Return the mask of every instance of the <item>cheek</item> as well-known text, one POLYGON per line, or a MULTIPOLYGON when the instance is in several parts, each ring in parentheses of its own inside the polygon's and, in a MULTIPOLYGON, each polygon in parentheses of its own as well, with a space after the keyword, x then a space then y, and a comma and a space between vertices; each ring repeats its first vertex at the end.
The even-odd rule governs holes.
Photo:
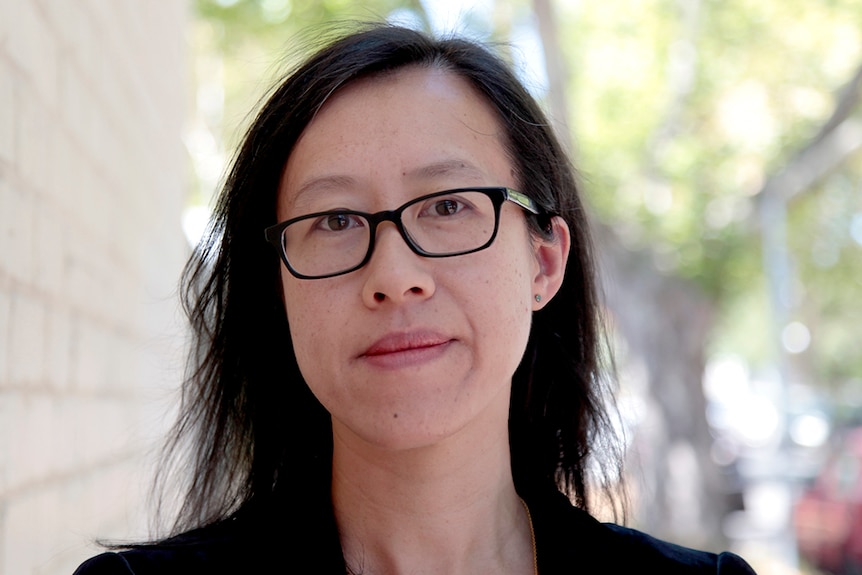
POLYGON ((486 273, 467 284, 469 288, 469 299, 473 301, 476 309, 481 310, 481 315, 474 327, 490 345, 488 353, 500 371, 509 371, 506 375, 510 377, 520 361, 528 340, 532 318, 532 278, 537 264, 527 249, 522 252, 501 250, 507 257, 500 258, 489 268, 495 273, 486 273), (523 257, 512 258, 512 253, 518 253, 523 257))
POLYGON ((283 291, 286 311, 294 353, 299 367, 306 381, 312 380, 314 374, 308 371, 325 363, 320 361, 322 351, 331 348, 332 342, 325 345, 327 337, 324 328, 330 322, 325 310, 315 305, 326 299, 315 296, 315 291, 311 286, 297 285, 296 280, 291 279, 292 285, 285 285, 283 291))
POLYGON ((511 320, 514 324, 511 330, 512 336, 518 339, 521 355, 526 346, 532 322, 534 292, 536 288, 534 281, 539 272, 539 264, 532 249, 532 243, 529 238, 519 234, 514 247, 512 249, 512 253, 519 253, 520 257, 514 259, 506 276, 509 288, 507 301, 501 302, 500 307, 508 310, 511 314, 511 320))
POLYGON ((498 264, 499 274, 494 285, 490 285, 489 289, 496 289, 501 291, 501 297, 505 295, 508 299, 504 306, 515 314, 531 316, 533 291, 535 287, 533 281, 539 273, 539 263, 533 251, 532 241, 527 231, 523 229, 511 234, 508 242, 500 245, 500 257, 502 261, 498 264))

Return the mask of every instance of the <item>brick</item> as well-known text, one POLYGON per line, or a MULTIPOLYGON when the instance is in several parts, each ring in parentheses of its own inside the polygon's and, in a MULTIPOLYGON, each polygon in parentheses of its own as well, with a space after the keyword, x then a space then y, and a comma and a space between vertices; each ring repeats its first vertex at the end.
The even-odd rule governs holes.
POLYGON ((54 35, 48 25, 41 10, 37 7, 34 11, 34 17, 30 24, 33 28, 28 32, 35 36, 29 44, 33 52, 30 56, 33 67, 28 74, 29 80, 33 83, 34 89, 42 106, 47 110, 54 110, 57 106, 58 59, 61 49, 54 35))
POLYGON ((41 383, 43 375, 45 313, 42 303, 32 296, 19 292, 14 292, 11 299, 11 326, 9 342, 9 376, 11 384, 17 386, 27 385, 32 386, 41 383))
POLYGON ((116 334, 108 340, 109 357, 106 362, 105 385, 121 394, 126 394, 133 390, 138 383, 138 381, 135 373, 131 371, 134 364, 129 362, 131 354, 129 350, 129 340, 123 335, 116 334))
POLYGON ((40 32, 40 23, 34 8, 33 0, 20 0, 15 3, 15 8, 6 24, 2 26, 6 35, 5 49, 9 57, 16 67, 25 71, 28 76, 38 71, 37 56, 39 50, 40 32))
POLYGON ((45 196, 54 208, 61 219, 63 226, 62 230, 58 230, 65 238, 68 233, 70 220, 80 208, 81 204, 75 196, 75 191, 81 189, 83 182, 81 173, 87 166, 79 144, 71 137, 68 127, 62 125, 58 119, 58 128, 55 132, 56 138, 54 154, 55 174, 45 196))
MULTIPOLYGON (((11 322, 11 294, 0 286, 0 390, 9 385, 10 373, 10 362, 9 358, 10 354, 10 345, 12 325, 11 322)), ((3 437, 0 437, 1 442, 3 437)))
POLYGON ((92 117, 95 112, 95 105, 86 86, 88 79, 82 75, 79 69, 73 65, 62 67, 60 74, 60 87, 62 100, 64 104, 59 110, 59 121, 68 129, 75 144, 80 148, 82 153, 90 155, 92 151, 89 146, 91 139, 90 134, 93 122, 92 117))
POLYGON ((66 0, 35 0, 40 13, 44 15, 46 24, 50 34, 55 37, 58 44, 64 53, 74 50, 75 46, 76 31, 80 30, 82 26, 80 22, 82 15, 81 2, 70 3, 66 0))
POLYGON ((34 225, 32 238, 33 244, 33 260, 32 264, 34 285, 43 293, 47 294, 51 297, 58 297, 64 288, 63 283, 63 247, 66 229, 64 223, 51 199, 42 197, 35 202, 33 219, 34 225))
MULTIPOLYGON (((6 520, 6 510, 7 504, 0 502, 0 573, 9 573, 6 564, 7 548, 14 544, 15 539, 10 531, 9 527, 6 520)), ((2 6, 0 6, 0 10, 2 10, 2 6)))
POLYGON ((73 363, 74 369, 73 379, 77 389, 89 392, 93 392, 105 387, 106 364, 104 360, 107 352, 107 345, 106 334, 89 320, 81 320, 79 324, 78 340, 74 351, 75 355, 73 363))
POLYGON ((10 427, 12 434, 10 438, 7 477, 8 482, 7 487, 11 490, 21 489, 30 483, 47 477, 51 471, 51 448, 50 443, 54 433, 52 417, 52 399, 44 394, 26 394, 16 391, 7 395, 6 400, 10 408, 9 414, 10 427))
POLYGON ((0 210, 0 252, 4 258, 0 262, 0 269, 14 279, 26 283, 31 282, 33 265, 33 249, 32 245, 33 225, 33 198, 8 182, 0 181, 0 187, 4 188, 2 195, 3 204, 0 210))
MULTIPOLYGON (((96 397, 91 396, 78 402, 77 411, 74 418, 71 422, 70 430, 73 436, 73 449, 76 456, 75 467, 86 469, 98 464, 100 460, 105 454, 105 446, 108 430, 103 428, 100 421, 101 413, 99 401, 96 397), (100 437, 100 433, 106 434, 100 437)), ((92 473, 88 469, 87 474, 92 473)))
POLYGON ((3 462, 4 492, 9 491, 20 482, 20 478, 26 471, 17 467, 19 455, 18 451, 23 448, 23 440, 19 439, 23 437, 26 414, 25 408, 20 390, 5 389, 0 392, 0 403, 2 403, 2 411, 3 419, 0 428, 5 433, 2 441, 3 449, 3 462))
POLYGON ((76 448, 77 444, 76 439, 75 426, 80 414, 81 402, 87 400, 77 396, 64 394, 55 396, 54 401, 53 416, 55 420, 55 428, 56 432, 51 442, 50 447, 52 466, 55 472, 65 474, 71 472, 80 464, 79 455, 76 448))
POLYGON ((83 180, 83 186, 73 192, 80 203, 75 212, 80 224, 86 232, 87 239, 90 243, 87 260, 96 263, 106 250, 110 249, 111 233, 115 223, 110 220, 110 208, 111 196, 119 192, 119 190, 110 185, 99 171, 98 165, 90 165, 82 172, 83 180), (82 209, 85 205, 87 209, 82 209))
POLYGON ((28 98, 21 101, 18 106, 19 112, 20 130, 18 136, 18 165, 21 176, 29 187, 44 193, 46 191, 50 164, 48 144, 49 127, 44 109, 37 100, 28 98))
POLYGON ((108 240, 97 241, 90 233, 90 229, 81 221, 79 225, 70 226, 68 243, 64 265, 64 274, 67 280, 66 284, 68 291, 67 296, 73 309, 97 316, 105 316, 105 300, 110 290, 110 266, 105 255, 105 244, 108 240))
POLYGON ((3 49, 7 41, 9 34, 10 25, 2 25, 5 23, 14 22, 14 14, 15 4, 12 2, 0 2, 0 50, 3 49))
POLYGON ((68 312, 63 308, 53 308, 47 316, 47 323, 45 337, 45 379, 48 385, 59 392, 64 392, 69 388, 71 379, 70 373, 72 342, 72 332, 68 312))
POLYGON ((173 290, 186 249, 178 228, 185 190, 185 157, 180 145, 184 99, 184 2, 155 5, 133 1, 0 0, 0 573, 68 573, 90 553, 84 542, 95 536, 143 535, 145 492, 144 460, 138 457, 144 437, 160 435, 166 410, 144 397, 178 381, 181 367, 182 331, 175 327, 173 290))
POLYGON ((35 543, 36 549, 36 554, 33 558, 36 569, 34 573, 41 574, 59 573, 50 569, 51 560, 65 544, 66 545, 72 542, 65 537, 57 520, 57 511, 61 509, 60 494, 55 482, 39 490, 34 494, 36 512, 39 513, 41 531, 35 543))
POLYGON ((47 572, 45 568, 50 550, 56 540, 56 528, 52 526, 56 508, 57 498, 50 492, 36 491, 10 502, 7 507, 6 520, 9 530, 14 536, 15 545, 6 547, 4 573, 38 574, 47 572))
MULTIPOLYGON (((14 90, 16 79, 9 63, 4 59, 0 58, 0 165, 5 162, 11 165, 16 160, 15 147, 15 140, 18 129, 17 112, 14 90)), ((0 31, 4 27, 0 26, 0 31)))
MULTIPOLYGON (((3 523, 2 510, 2 501, 6 492, 8 487, 11 456, 11 446, 12 428, 11 423, 12 415, 12 411, 14 407, 12 396, 13 392, 7 389, 0 388, 0 523, 3 523)), ((2 542, 3 537, 0 537, 0 542, 2 542)), ((2 556, 2 550, 0 550, 0 556, 2 556)))

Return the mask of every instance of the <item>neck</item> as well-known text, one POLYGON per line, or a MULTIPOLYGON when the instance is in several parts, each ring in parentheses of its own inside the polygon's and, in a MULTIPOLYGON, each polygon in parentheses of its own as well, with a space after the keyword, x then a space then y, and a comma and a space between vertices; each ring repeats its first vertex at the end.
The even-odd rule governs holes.
POLYGON ((379 449, 362 444, 348 431, 334 423, 334 441, 332 498, 345 560, 352 571, 366 575, 409 573, 495 573, 532 574, 534 554, 531 541, 529 519, 514 488, 511 472, 507 432, 493 434, 491 438, 469 438, 456 435, 434 445, 404 450, 379 449))

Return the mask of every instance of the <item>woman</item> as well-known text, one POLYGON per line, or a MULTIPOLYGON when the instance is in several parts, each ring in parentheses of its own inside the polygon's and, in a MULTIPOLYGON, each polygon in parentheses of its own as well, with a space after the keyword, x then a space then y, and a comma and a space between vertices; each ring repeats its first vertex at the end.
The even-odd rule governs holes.
POLYGON ((329 573, 567 573, 581 570, 751 573, 741 558, 686 550, 622 527, 600 524, 588 515, 588 469, 612 476, 620 459, 603 404, 603 350, 587 223, 569 164, 538 107, 502 62, 480 46, 457 39, 438 41, 407 29, 378 25, 342 37, 305 62, 276 89, 249 130, 218 203, 212 233, 188 265, 186 300, 198 343, 173 446, 175 453, 191 440, 194 473, 172 539, 94 558, 78 573, 248 573, 270 571, 329 573))

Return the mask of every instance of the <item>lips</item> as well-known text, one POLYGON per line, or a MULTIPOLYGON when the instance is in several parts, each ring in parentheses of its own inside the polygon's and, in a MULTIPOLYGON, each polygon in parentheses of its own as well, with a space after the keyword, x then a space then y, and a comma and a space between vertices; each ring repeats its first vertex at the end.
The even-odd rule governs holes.
POLYGON ((395 333, 386 335, 376 341, 362 353, 362 357, 376 357, 413 352, 414 351, 432 350, 448 344, 453 339, 432 331, 419 331, 417 332, 395 333))
POLYGON ((359 359, 368 365, 378 369, 397 370, 408 368, 414 368, 439 359, 445 355, 454 339, 438 332, 427 330, 422 331, 400 332, 388 334, 377 340, 360 355, 359 359))

